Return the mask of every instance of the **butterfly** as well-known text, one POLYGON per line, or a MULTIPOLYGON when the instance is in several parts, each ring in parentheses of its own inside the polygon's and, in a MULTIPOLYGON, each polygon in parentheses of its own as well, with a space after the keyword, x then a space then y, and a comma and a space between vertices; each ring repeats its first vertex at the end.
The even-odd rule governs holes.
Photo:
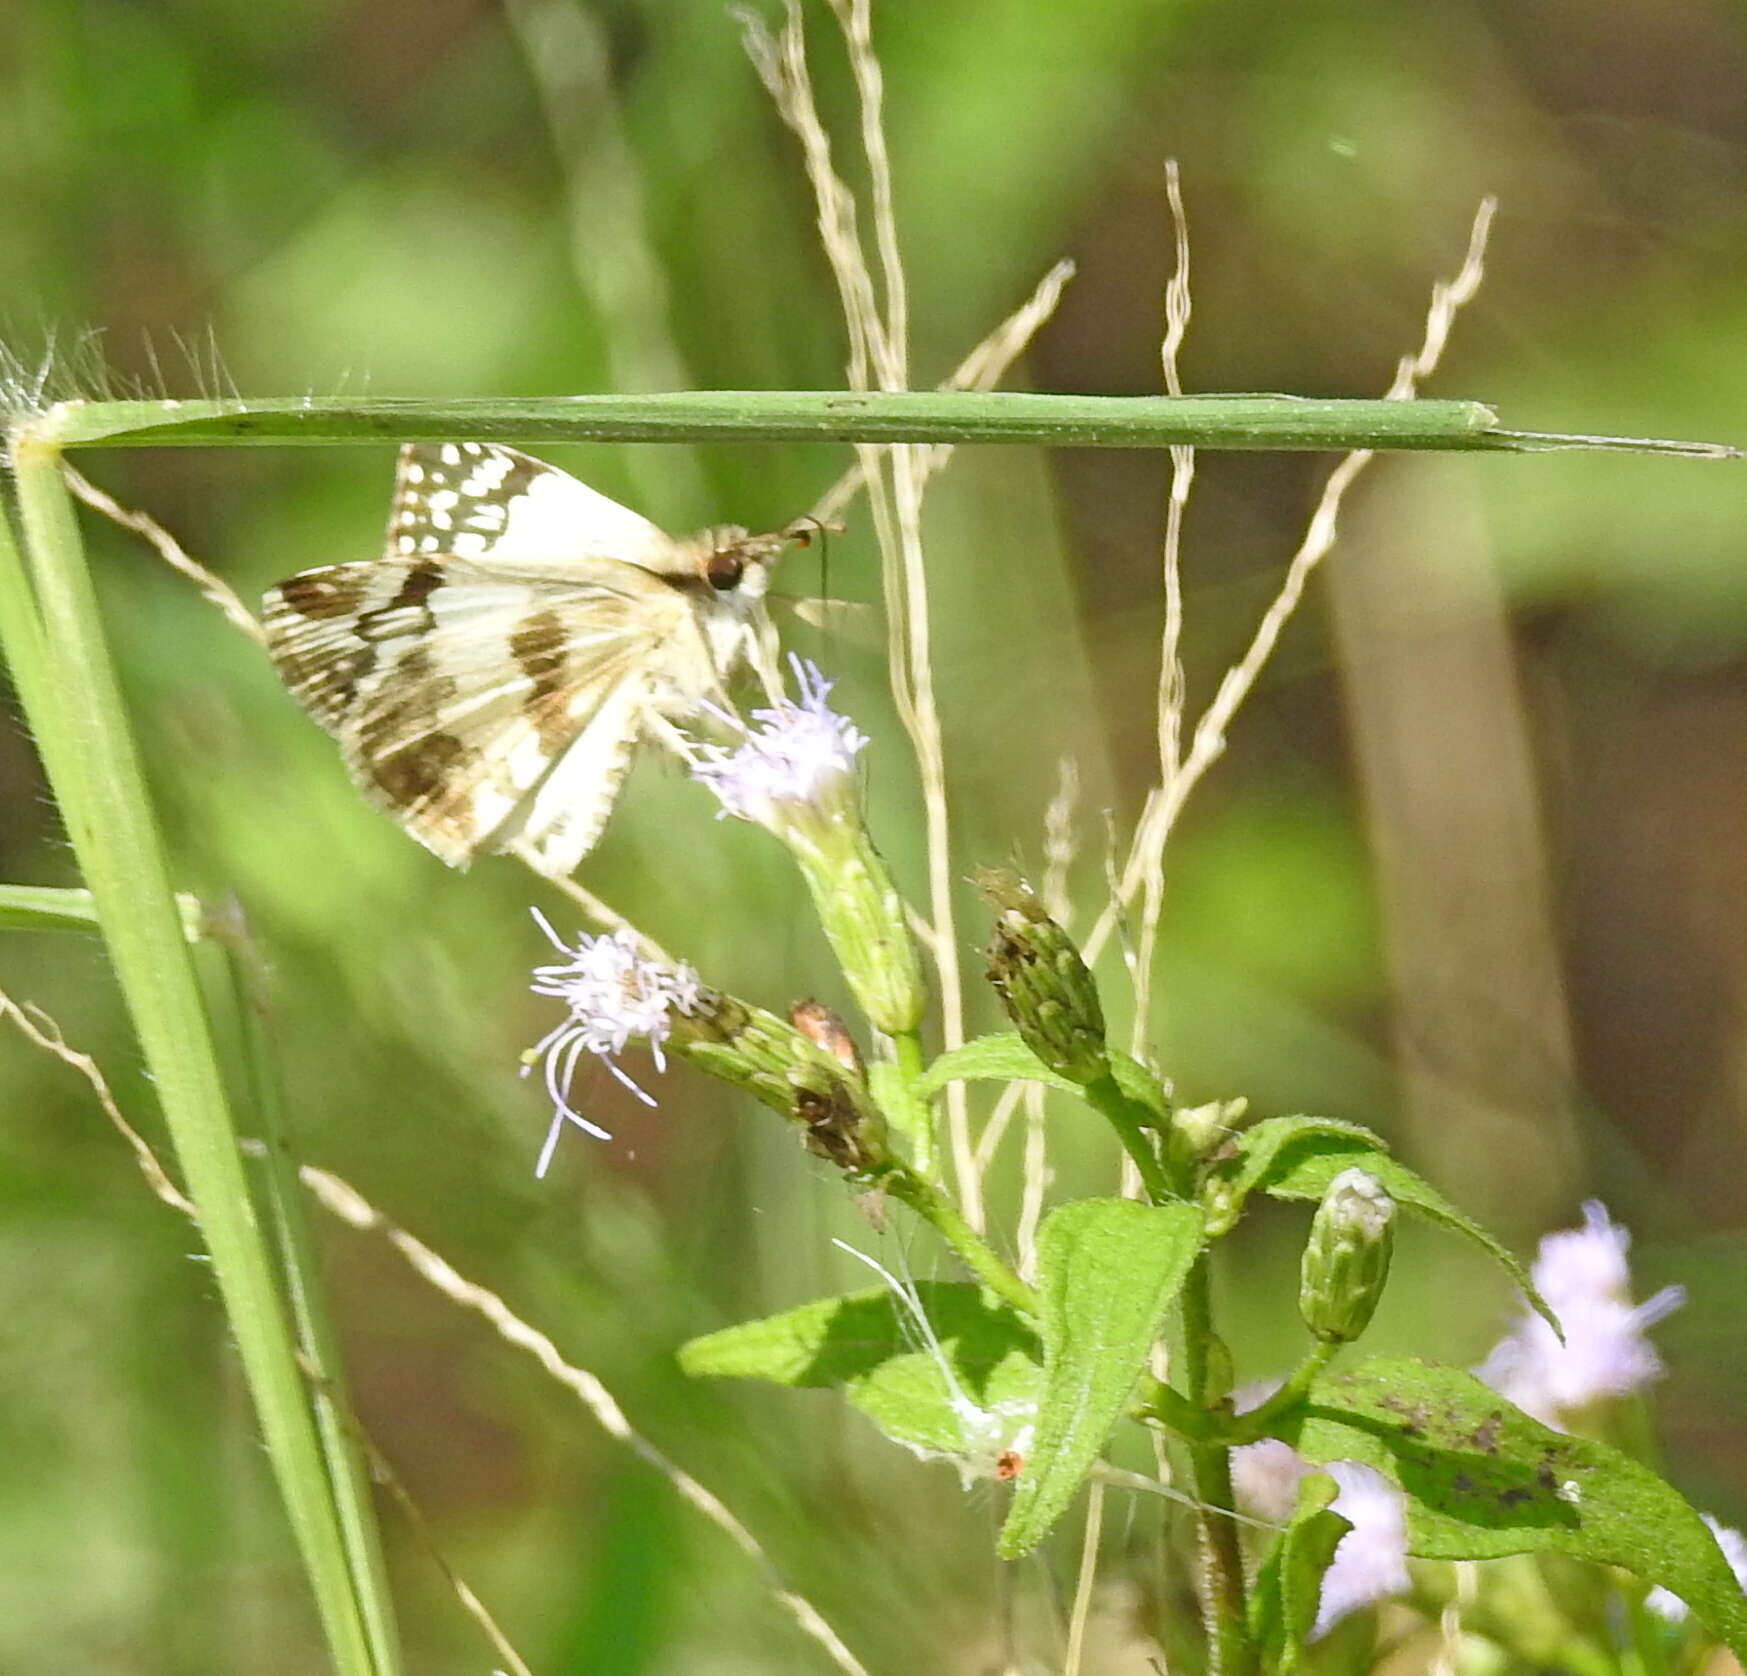
POLYGON ((561 470, 514 450, 481 443, 404 446, 400 453, 385 552, 379 559, 313 568, 280 583, 265 595, 263 625, 270 654, 282 679, 318 723, 339 740, 348 770, 365 795, 444 861, 460 867, 481 853, 515 849, 550 877, 567 876, 598 840, 640 738, 673 735, 672 722, 717 699, 732 668, 769 645, 764 601, 772 565, 786 544, 804 544, 818 525, 810 519, 763 536, 729 526, 680 540, 561 470))

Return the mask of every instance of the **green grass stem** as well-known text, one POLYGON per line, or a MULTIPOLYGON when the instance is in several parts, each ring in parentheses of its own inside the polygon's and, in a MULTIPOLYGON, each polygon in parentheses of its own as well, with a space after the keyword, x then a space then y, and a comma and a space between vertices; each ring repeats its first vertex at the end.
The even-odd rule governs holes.
MULTIPOLYGON (((50 887, 0 884, 0 930, 94 932, 99 924, 95 900, 90 890, 77 887, 50 887)), ((203 909, 197 897, 183 892, 176 899, 188 940, 193 943, 202 935, 203 909)))
POLYGON ((1344 451, 1353 449, 1529 451, 1572 448, 1726 458, 1738 450, 1710 443, 1520 431, 1503 428, 1492 409, 1479 402, 1452 400, 1336 400, 1265 394, 1125 397, 999 392, 701 391, 511 399, 406 400, 317 398, 61 403, 31 422, 36 436, 59 447, 477 440, 530 444, 580 441, 987 443, 1088 447, 1344 451))
POLYGON ((391 1676, 376 1662, 270 1250, 249 1195, 217 1052, 110 652, 56 447, 27 427, 12 433, 11 454, 30 570, 26 576, 7 521, 0 518, 0 639, 94 904, 107 947, 157 1090, 262 1426, 269 1455, 309 1577, 335 1668, 344 1676, 391 1676))

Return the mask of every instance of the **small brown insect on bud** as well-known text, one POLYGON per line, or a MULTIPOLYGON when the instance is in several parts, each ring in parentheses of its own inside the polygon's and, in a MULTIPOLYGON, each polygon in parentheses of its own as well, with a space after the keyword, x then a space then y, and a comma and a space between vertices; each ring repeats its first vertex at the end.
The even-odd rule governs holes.
POLYGON ((801 1034, 834 1057, 842 1066, 858 1079, 865 1080, 864 1062, 857 1045, 846 1023, 839 1015, 816 1000, 806 999, 793 1004, 790 1010, 790 1021, 801 1034))
POLYGON ((848 1087, 833 1078, 828 1087, 802 1086, 795 1091, 793 1114, 804 1126, 807 1149, 850 1175, 861 1174, 878 1161, 866 1144, 864 1118, 848 1087))

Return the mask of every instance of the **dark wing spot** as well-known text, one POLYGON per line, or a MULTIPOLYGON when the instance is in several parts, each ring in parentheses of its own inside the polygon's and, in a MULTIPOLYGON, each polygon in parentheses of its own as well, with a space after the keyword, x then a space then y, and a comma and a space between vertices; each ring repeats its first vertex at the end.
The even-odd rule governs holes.
POLYGON ((285 684, 323 724, 332 727, 353 705, 359 685, 375 665, 376 655, 372 646, 348 643, 344 648, 325 647, 320 653, 304 652, 293 646, 274 646, 271 654, 285 684))
POLYGON ((420 801, 451 769, 459 754, 471 749, 438 728, 439 719, 452 709, 457 694, 454 680, 437 674, 427 649, 415 646, 399 660, 378 699, 360 719, 357 730, 357 751, 370 776, 397 805, 420 801))
POLYGON ((541 612, 526 619, 510 637, 510 650, 531 685, 523 706, 536 726, 541 745, 547 752, 556 752, 571 740, 577 726, 564 699, 570 647, 563 622, 553 612, 541 612))
POLYGON ((423 607, 433 592, 443 583, 443 567, 432 559, 419 562, 410 569, 400 588, 386 609, 391 610, 403 609, 409 610, 423 607))
POLYGON ((363 640, 378 641, 408 635, 427 634, 434 630, 435 621, 428 604, 430 598, 444 583, 444 570, 440 563, 428 559, 411 566, 394 596, 383 606, 359 615, 355 630, 363 640))
POLYGON ((398 808, 419 808, 438 801, 453 782, 470 765, 476 753, 461 740, 450 734, 432 733, 384 756, 367 758, 371 774, 384 795, 398 808))
POLYGON ((348 566, 331 569, 310 571, 293 577, 280 584, 275 591, 286 609, 306 619, 317 620, 340 618, 351 615, 366 596, 369 586, 367 575, 356 567, 348 566))
POLYGON ((568 646, 565 627, 556 614, 546 611, 527 618, 510 637, 510 650, 532 686, 532 699, 539 700, 548 699, 562 689, 568 646))

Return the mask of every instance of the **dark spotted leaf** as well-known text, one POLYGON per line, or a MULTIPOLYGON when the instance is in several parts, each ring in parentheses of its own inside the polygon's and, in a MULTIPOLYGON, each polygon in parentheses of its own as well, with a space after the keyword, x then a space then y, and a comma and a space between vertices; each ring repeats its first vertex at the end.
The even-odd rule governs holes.
POLYGON ((1747 1653, 1747 1601, 1717 1543, 1695 1509, 1654 1473, 1608 1445, 1554 1431, 1532 1419, 1465 1372, 1404 1359, 1378 1359, 1315 1384, 1309 1405, 1279 1432, 1311 1461, 1357 1460, 1386 1474, 1408 1495, 1409 1552, 1429 1559, 1485 1559, 1520 1553, 1555 1552, 1625 1570, 1673 1592, 1739 1657, 1747 1653))

